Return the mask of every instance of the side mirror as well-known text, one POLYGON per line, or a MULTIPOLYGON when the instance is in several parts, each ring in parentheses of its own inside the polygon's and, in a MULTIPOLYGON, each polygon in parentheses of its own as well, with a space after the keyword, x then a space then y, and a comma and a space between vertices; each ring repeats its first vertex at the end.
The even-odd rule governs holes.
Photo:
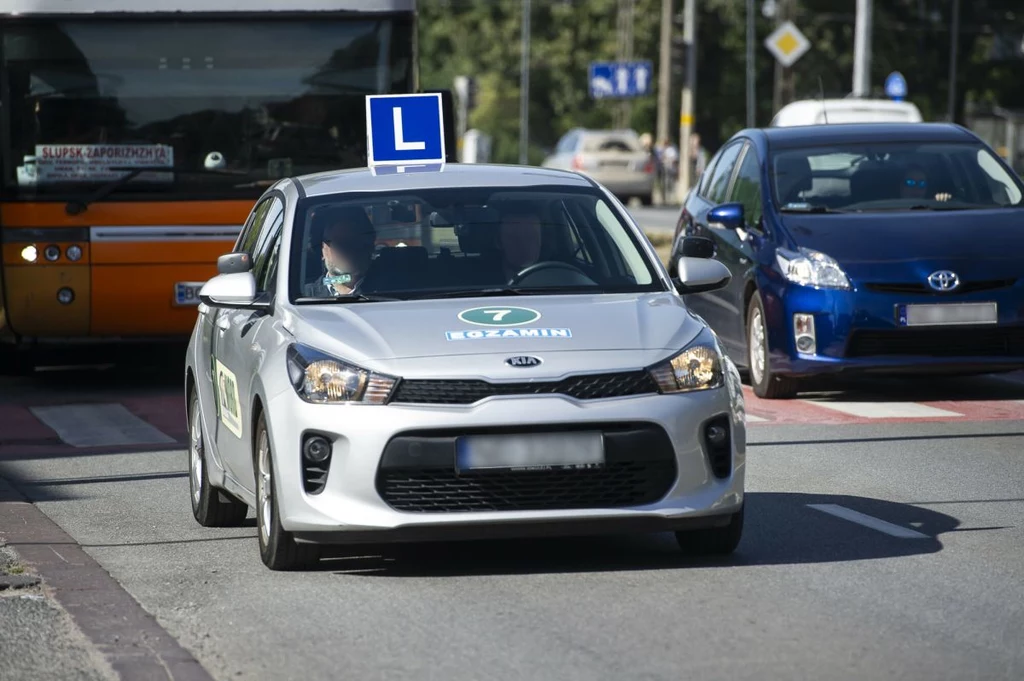
POLYGON ((729 269, 719 261, 711 259, 688 257, 680 257, 677 264, 677 276, 676 287, 680 294, 690 294, 708 292, 723 288, 729 284, 732 275, 729 269))
POLYGON ((715 253, 715 245, 713 240, 707 237, 697 236, 683 236, 677 243, 675 255, 682 257, 702 258, 707 259, 713 258, 715 253))
POLYGON ((742 203, 729 203, 716 206, 710 210, 707 215, 707 222, 710 224, 718 224, 728 229, 738 229, 743 227, 745 223, 744 209, 742 203))
POLYGON ((238 273, 220 274, 207 281, 201 289, 199 295, 200 301, 210 307, 216 307, 238 309, 256 309, 266 307, 266 303, 256 302, 256 283, 255 278, 251 272, 240 272, 238 273))
POLYGON ((231 253, 220 256, 217 261, 218 274, 234 274, 250 272, 252 267, 251 257, 247 253, 241 252, 239 253, 231 253))

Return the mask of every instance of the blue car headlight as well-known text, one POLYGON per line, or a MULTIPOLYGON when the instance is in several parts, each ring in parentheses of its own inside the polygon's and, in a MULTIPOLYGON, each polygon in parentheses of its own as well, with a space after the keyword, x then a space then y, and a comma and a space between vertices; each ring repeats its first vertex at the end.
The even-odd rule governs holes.
POLYGON ((776 252, 776 259, 782 273, 788 281, 801 285, 824 289, 850 290, 852 287, 846 274, 835 260, 827 255, 810 249, 801 247, 795 252, 779 248, 776 252))
POLYGON ((307 402, 325 404, 385 404, 399 380, 394 377, 370 371, 300 344, 292 344, 287 351, 287 367, 291 383, 300 397, 307 402))
POLYGON ((658 386, 660 392, 664 394, 690 392, 717 388, 723 385, 723 354, 715 336, 711 333, 705 332, 686 348, 671 358, 652 367, 648 371, 658 386))

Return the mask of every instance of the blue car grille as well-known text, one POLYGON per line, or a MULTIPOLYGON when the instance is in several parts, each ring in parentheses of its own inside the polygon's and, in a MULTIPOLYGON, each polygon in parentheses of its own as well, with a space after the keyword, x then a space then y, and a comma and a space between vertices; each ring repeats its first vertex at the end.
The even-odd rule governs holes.
POLYGON ((401 380, 391 399, 390 403, 425 404, 471 404, 488 397, 497 396, 560 394, 583 400, 650 394, 658 391, 656 383, 646 371, 626 372, 575 376, 557 381, 520 382, 510 383, 492 383, 480 380, 401 380))
POLYGON ((891 356, 953 357, 1024 357, 1024 326, 1009 327, 1005 326, 967 326, 961 327, 878 330, 857 330, 851 333, 846 352, 846 357, 891 356))

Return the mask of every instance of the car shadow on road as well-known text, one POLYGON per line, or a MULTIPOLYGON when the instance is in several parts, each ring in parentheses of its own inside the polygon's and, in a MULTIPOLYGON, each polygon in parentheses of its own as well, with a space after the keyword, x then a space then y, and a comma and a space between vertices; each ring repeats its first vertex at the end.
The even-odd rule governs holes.
MULTIPOLYGON (((876 499, 855 496, 770 492, 748 492, 744 536, 735 554, 722 558, 688 557, 671 534, 461 542, 407 545, 371 552, 379 555, 353 555, 357 550, 339 548, 339 556, 322 560, 322 569, 345 574, 381 577, 407 577, 657 570, 661 569, 738 568, 755 566, 846 562, 935 553, 942 550, 941 535, 961 530, 958 518, 924 508, 876 499), (820 510, 811 506, 838 506, 924 536, 916 538, 896 537, 820 510)), ((976 528, 995 531, 1001 528, 976 528)))
POLYGON ((811 379, 798 398, 819 401, 832 401, 873 403, 880 402, 999 401, 1024 399, 1024 382, 1001 375, 963 376, 888 376, 876 375, 872 376, 839 376, 828 378, 811 379))

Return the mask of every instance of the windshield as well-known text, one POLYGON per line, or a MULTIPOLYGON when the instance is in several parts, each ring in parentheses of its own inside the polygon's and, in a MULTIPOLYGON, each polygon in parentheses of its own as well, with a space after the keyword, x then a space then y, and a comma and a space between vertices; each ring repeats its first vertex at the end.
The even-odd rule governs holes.
POLYGON ((546 293, 619 293, 664 290, 663 285, 632 231, 602 195, 590 189, 576 190, 543 187, 530 189, 486 188, 431 189, 392 194, 340 195, 305 202, 299 206, 293 233, 290 286, 292 298, 298 302, 349 301, 359 297, 418 298, 546 293))
POLYGON ((4 184, 24 195, 79 195, 125 175, 126 168, 176 168, 176 173, 141 172, 117 192, 253 193, 255 187, 263 187, 284 176, 365 165, 365 94, 411 91, 414 85, 412 17, 383 19, 294 18, 244 21, 92 20, 53 21, 21 20, 0 24, 6 85, 2 95, 10 126, 5 139, 4 184))
POLYGON ((893 143, 840 145, 779 151, 774 154, 771 170, 776 200, 782 211, 861 211, 986 209, 1022 205, 1022 187, 989 150, 979 143, 893 143))

